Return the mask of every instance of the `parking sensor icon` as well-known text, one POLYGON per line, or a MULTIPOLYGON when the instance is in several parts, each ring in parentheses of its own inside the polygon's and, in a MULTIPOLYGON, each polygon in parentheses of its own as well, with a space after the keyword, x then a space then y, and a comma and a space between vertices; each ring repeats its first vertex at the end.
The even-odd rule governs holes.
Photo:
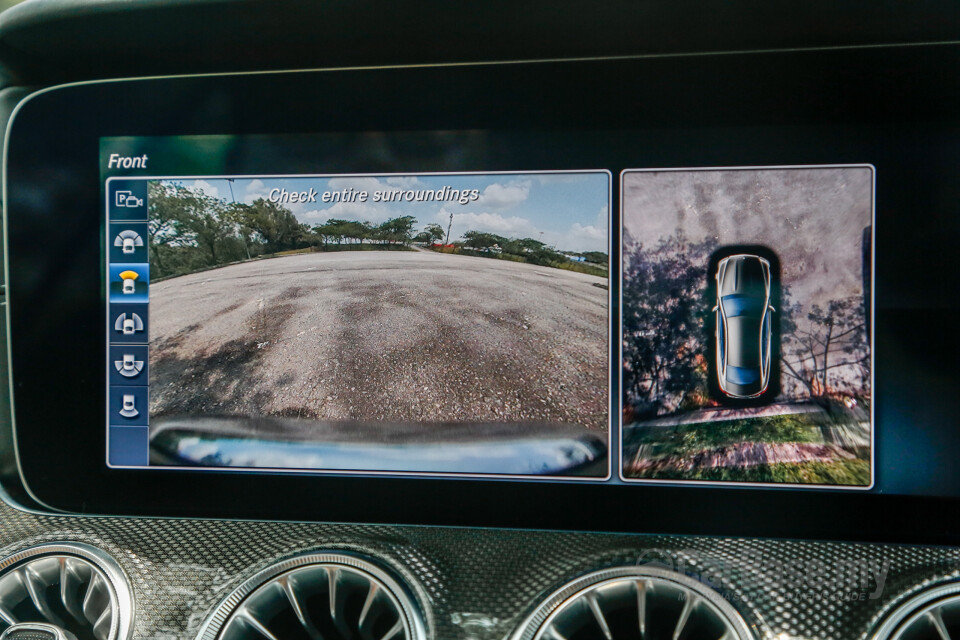
POLYGON ((115 247, 120 247, 123 254, 133 254, 138 247, 143 247, 144 243, 142 237, 135 231, 129 229, 119 232, 113 243, 115 247))
POLYGON ((124 394, 122 397, 122 407, 118 413, 123 417, 131 419, 140 415, 140 412, 136 408, 136 397, 132 394, 124 394))
POLYGON ((133 378, 140 374, 143 369, 144 363, 142 360, 137 360, 133 354, 124 354, 122 360, 116 360, 114 363, 119 374, 128 378, 133 378))
POLYGON ((130 270, 126 270, 118 274, 122 281, 122 293, 127 295, 136 293, 136 284, 135 282, 139 276, 137 272, 130 270))
POLYGON ((124 335, 133 335, 144 330, 144 323, 140 316, 136 313, 123 313, 118 316, 114 325, 116 331, 124 335))

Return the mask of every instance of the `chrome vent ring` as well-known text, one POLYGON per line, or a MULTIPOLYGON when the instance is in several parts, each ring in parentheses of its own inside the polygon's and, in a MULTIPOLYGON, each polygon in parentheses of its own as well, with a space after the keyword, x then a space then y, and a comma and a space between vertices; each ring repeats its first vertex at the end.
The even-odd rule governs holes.
POLYGON ((588 574, 569 583, 548 597, 523 623, 511 640, 749 640, 753 637, 743 619, 721 595, 702 583, 675 572, 649 567, 630 566, 607 569, 588 574))
POLYGON ((884 620, 873 636, 873 640, 960 640, 960 582, 952 582, 927 589, 912 597, 892 611, 884 620))
POLYGON ((362 557, 347 553, 313 553, 294 557, 271 566, 246 581, 223 601, 201 629, 199 640, 337 640, 342 639, 377 640, 426 640, 425 627, 408 589, 383 569, 362 557))
POLYGON ((48 623, 69 631, 79 640, 125 640, 130 634, 133 606, 132 597, 126 577, 113 559, 98 549, 82 543, 52 543, 29 548, 0 560, 0 632, 19 623, 48 623))

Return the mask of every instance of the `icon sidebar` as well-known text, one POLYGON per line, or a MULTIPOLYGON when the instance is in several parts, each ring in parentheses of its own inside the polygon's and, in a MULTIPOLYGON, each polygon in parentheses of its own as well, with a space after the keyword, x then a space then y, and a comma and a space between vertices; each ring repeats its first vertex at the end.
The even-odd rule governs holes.
POLYGON ((108 304, 107 327, 109 348, 107 361, 109 386, 108 417, 108 463, 115 466, 145 466, 149 464, 148 393, 149 289, 147 180, 110 180, 107 185, 107 213, 108 304))

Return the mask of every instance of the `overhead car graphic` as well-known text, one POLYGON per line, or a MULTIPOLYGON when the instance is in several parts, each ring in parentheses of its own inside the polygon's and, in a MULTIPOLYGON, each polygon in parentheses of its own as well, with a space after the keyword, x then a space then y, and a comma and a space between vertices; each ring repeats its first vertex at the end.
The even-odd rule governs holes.
POLYGON ((769 388, 771 353, 771 323, 774 310, 770 303, 771 291, 770 262, 756 255, 739 254, 725 258, 719 262, 716 275, 717 290, 716 321, 716 362, 719 387, 722 393, 731 398, 757 398, 769 388))

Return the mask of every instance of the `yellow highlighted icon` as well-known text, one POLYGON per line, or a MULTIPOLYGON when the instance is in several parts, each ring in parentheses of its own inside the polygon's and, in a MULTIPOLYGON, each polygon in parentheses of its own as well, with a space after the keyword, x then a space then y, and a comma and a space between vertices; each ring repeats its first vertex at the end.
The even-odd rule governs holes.
POLYGON ((139 275, 137 272, 130 270, 126 270, 118 274, 123 283, 122 288, 122 294, 132 294, 136 292, 135 282, 139 275))

